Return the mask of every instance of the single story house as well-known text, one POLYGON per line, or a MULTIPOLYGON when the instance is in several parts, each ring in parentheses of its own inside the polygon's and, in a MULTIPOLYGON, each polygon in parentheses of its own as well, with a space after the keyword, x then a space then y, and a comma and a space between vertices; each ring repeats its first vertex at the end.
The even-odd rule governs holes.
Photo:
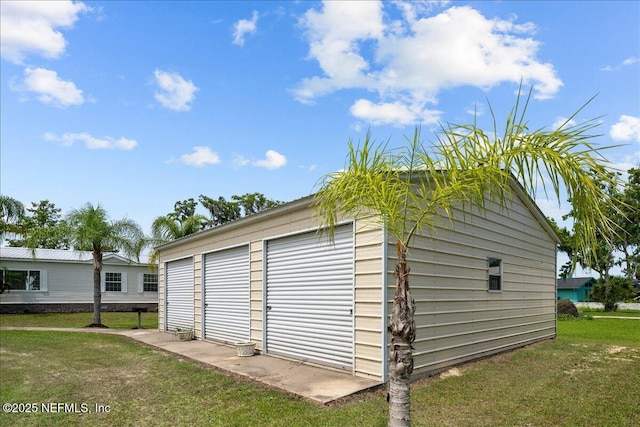
MULTIPOLYGON (((87 251, 36 249, 34 254, 30 248, 16 247, 0 247, 0 266, 2 278, 2 292, 0 296, 0 313, 47 312, 80 312, 93 310, 93 268, 92 253, 87 251)), ((135 307, 145 308, 149 311, 157 311, 158 295, 158 278, 157 271, 144 262, 134 262, 116 253, 106 253, 103 257, 102 280, 102 311, 130 311, 135 307)))
MULTIPOLYGON (((178 328, 193 328, 198 339, 230 344, 252 340, 261 352, 346 370, 355 375, 386 381, 389 336, 387 326, 395 288, 394 269, 396 261, 395 242, 382 227, 371 221, 342 217, 332 242, 319 229, 319 221, 314 215, 312 195, 159 246, 159 330, 174 331, 178 328)), ((514 180, 512 187, 514 197, 507 210, 488 202, 488 212, 477 214, 457 212, 454 223, 444 220, 433 234, 417 235, 410 248, 408 259, 411 270, 409 279, 416 306, 417 337, 414 346, 414 373, 416 377, 435 373, 450 366, 556 337, 556 248, 558 238, 537 206, 514 180)))
POLYGON ((576 302, 588 302, 592 301, 590 294, 593 286, 596 282, 596 279, 592 277, 583 277, 579 278, 557 278, 557 299, 568 299, 575 303, 576 302))

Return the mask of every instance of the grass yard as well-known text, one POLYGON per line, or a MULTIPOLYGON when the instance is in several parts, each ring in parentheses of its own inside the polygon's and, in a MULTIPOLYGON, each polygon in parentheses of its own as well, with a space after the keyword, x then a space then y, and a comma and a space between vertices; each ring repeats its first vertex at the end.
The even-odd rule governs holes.
MULTIPOLYGON (((40 313, 36 314, 0 314, 0 326, 35 327, 80 328, 92 323, 93 317, 93 313, 40 313)), ((132 312, 102 312, 101 317, 102 323, 112 329, 130 329, 138 326, 138 313, 132 312)), ((146 312, 148 313, 141 313, 141 323, 143 328, 148 329, 158 329, 158 313, 146 312)))
MULTIPOLYGON (((387 406, 384 391, 371 392, 340 405, 321 407, 245 380, 232 377, 184 361, 118 336, 61 332, 9 331, 0 331, 0 400, 4 403, 35 403, 39 413, 0 413, 0 425, 25 426, 59 426, 63 425, 98 426, 127 425, 172 426, 186 425, 201 426, 386 426, 387 406), (78 412, 41 413, 52 403, 77 404, 68 408, 78 412), (109 406, 109 412, 96 412, 96 405, 104 410, 109 406)), ((444 375, 419 381, 412 385, 412 423, 417 426, 640 426, 640 320, 610 319, 559 321, 559 338, 453 369, 444 375)), ((5 327, 12 323, 2 315, 0 322, 5 327)))

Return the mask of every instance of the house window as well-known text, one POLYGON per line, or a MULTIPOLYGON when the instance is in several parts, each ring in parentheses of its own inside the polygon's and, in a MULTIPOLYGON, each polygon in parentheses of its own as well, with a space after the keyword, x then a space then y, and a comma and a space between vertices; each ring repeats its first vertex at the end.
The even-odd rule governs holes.
POLYGON ((2 269, 2 286, 10 290, 16 290, 39 291, 41 290, 41 272, 37 270, 14 270, 2 269))
POLYGON ((116 273, 107 272, 105 275, 105 292, 120 292, 122 289, 122 273, 116 273))
POLYGON ((156 274, 143 274, 143 291, 146 292, 157 292, 158 290, 158 275, 156 274))
POLYGON ((502 260, 497 258, 490 257, 488 260, 488 270, 489 274, 488 281, 488 291, 502 291, 502 260))

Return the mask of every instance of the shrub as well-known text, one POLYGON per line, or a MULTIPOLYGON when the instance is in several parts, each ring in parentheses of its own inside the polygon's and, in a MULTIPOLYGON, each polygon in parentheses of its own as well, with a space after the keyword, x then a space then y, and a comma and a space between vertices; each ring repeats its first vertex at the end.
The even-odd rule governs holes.
POLYGON ((568 299, 560 299, 557 303, 557 315, 560 317, 568 316, 576 318, 579 317, 579 313, 575 305, 568 299))
POLYGON ((636 290, 632 282, 624 277, 616 276, 612 276, 606 283, 602 278, 598 279, 591 292, 591 298, 595 301, 603 303, 605 312, 616 311, 617 309, 617 302, 620 302, 632 297, 635 295, 636 290))

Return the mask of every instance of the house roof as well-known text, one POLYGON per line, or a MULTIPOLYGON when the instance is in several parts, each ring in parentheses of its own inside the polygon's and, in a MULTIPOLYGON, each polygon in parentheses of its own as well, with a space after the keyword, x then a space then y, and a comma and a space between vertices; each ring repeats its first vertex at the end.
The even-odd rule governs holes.
POLYGON ((594 284, 596 281, 596 279, 592 277, 582 277, 580 278, 564 278, 566 279, 561 278, 557 279, 557 289, 577 289, 584 285, 589 284, 594 284))
MULTIPOLYGON (((35 249, 32 253, 32 249, 23 247, 0 247, 0 259, 4 260, 39 261, 62 262, 67 262, 88 263, 92 262, 93 258, 92 252, 88 251, 80 251, 56 249, 35 249)), ((116 253, 108 252, 103 255, 103 262, 108 264, 119 263, 146 264, 147 260, 141 258, 139 263, 116 253)))

